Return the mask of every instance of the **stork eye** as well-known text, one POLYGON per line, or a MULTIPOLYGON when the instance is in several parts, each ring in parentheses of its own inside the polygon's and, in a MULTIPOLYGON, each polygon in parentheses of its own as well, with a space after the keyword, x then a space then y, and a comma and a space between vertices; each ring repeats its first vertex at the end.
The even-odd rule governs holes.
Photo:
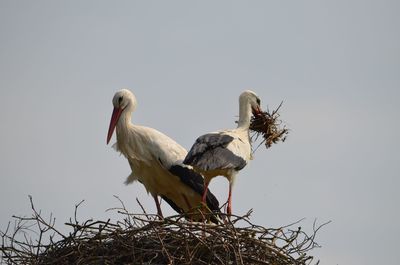
POLYGON ((118 102, 120 105, 123 99, 123 97, 121 95, 118 99, 118 102))
POLYGON ((257 98, 256 100, 258 105, 262 104, 261 103, 260 98, 257 98))

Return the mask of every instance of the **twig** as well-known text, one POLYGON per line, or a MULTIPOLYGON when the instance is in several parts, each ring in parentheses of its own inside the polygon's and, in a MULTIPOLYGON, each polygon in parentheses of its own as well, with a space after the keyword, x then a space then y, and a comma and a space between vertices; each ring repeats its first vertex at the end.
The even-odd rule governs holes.
MULTIPOLYGON (((318 225, 314 219, 312 235, 307 235, 300 227, 292 228, 300 223, 303 219, 279 228, 266 228, 252 223, 250 219, 252 209, 242 216, 232 215, 227 223, 211 224, 200 222, 186 221, 184 215, 175 215, 159 220, 156 215, 147 214, 143 206, 137 201, 143 213, 137 214, 129 213, 120 199, 115 197, 120 201, 122 208, 110 208, 123 216, 123 221, 113 222, 109 219, 105 221, 90 219, 79 223, 77 212, 83 201, 75 205, 74 219, 64 225, 72 228, 72 232, 67 235, 62 235, 60 241, 54 241, 54 236, 62 234, 55 228, 55 218, 50 214, 50 221, 45 221, 33 205, 33 201, 30 197, 33 214, 32 217, 15 217, 15 227, 13 232, 10 223, 4 232, 0 231, 1 241, 1 260, 8 264, 144 264, 240 264, 307 265, 312 263, 313 257, 307 253, 319 245, 315 241, 316 233, 329 222, 318 225), (32 240, 29 236, 33 231, 37 233, 38 240, 32 240), (47 236, 51 237, 48 244, 44 242, 47 236), (22 233, 23 239, 18 239, 22 233)), ((213 213, 204 213, 204 219, 210 218, 213 213)))

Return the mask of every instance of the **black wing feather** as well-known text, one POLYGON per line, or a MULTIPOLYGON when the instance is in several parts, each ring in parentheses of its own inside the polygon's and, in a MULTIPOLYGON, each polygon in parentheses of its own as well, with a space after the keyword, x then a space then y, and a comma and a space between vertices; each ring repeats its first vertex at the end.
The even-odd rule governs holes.
POLYGON ((217 133, 213 133, 204 135, 198 138, 183 162, 184 164, 191 165, 204 171, 219 169, 227 169, 231 168, 236 170, 240 170, 246 166, 246 161, 242 158, 236 155, 226 148, 228 144, 234 140, 234 137, 228 135, 217 133))
MULTIPOLYGON (((173 165, 169 170, 173 175, 178 176, 183 183, 188 186, 201 196, 203 195, 204 191, 204 181, 202 176, 191 169, 186 167, 186 166, 177 165, 173 165)), ((219 212, 219 202, 209 189, 208 190, 206 197, 206 201, 207 205, 210 210, 219 212)))
POLYGON ((226 147, 234 138, 231 136, 218 133, 210 133, 199 137, 194 144, 188 153, 183 163, 186 164, 191 164, 200 157, 206 152, 214 149, 218 147, 226 147))
POLYGON ((160 197, 169 204, 174 210, 180 214, 183 214, 184 213, 183 209, 182 209, 178 206, 171 200, 167 197, 163 195, 163 196, 160 197))

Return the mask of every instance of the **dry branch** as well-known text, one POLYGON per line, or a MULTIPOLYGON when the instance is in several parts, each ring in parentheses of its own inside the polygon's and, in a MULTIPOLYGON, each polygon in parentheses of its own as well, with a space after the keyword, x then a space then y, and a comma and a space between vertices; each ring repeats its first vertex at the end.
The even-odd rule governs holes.
POLYGON ((254 132, 252 138, 254 142, 261 134, 264 140, 259 144, 265 143, 266 148, 270 148, 274 144, 278 143, 280 141, 285 142, 286 138, 289 131, 279 118, 280 117, 279 110, 283 103, 282 101, 277 108, 271 112, 267 108, 267 111, 263 112, 257 114, 252 116, 250 127, 250 130, 254 132))
POLYGON ((5 232, 0 232, 2 241, 0 250, 2 261, 7 264, 246 264, 295 265, 312 264, 314 258, 307 253, 318 245, 315 241, 316 232, 325 224, 318 226, 314 223, 314 230, 310 237, 300 227, 292 229, 297 223, 275 229, 262 227, 251 223, 250 218, 251 211, 243 216, 234 216, 218 225, 186 221, 184 217, 180 215, 165 218, 160 221, 156 215, 145 214, 132 214, 127 211, 123 204, 121 208, 113 208, 120 214, 122 221, 115 222, 96 220, 89 220, 82 222, 77 221, 77 210, 82 202, 75 206, 74 219, 65 224, 73 229, 68 235, 63 235, 54 227, 55 219, 51 217, 47 222, 36 210, 31 199, 33 215, 28 218, 15 216, 16 223, 13 232, 8 226, 5 232), (37 232, 37 240, 30 239, 29 235, 33 231, 37 232), (25 233, 24 240, 19 240, 17 234, 25 233), (60 240, 54 242, 54 236, 58 236, 60 240), (46 237, 50 237, 47 243, 42 240, 46 237))

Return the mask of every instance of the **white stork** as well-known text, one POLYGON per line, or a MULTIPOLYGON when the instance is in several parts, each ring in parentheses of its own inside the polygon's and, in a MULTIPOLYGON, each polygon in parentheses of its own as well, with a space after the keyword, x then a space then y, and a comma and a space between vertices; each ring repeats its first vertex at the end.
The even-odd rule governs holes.
POLYGON ((183 163, 189 165, 193 166, 194 170, 200 173, 204 176, 205 186, 205 190, 202 199, 204 203, 207 195, 207 190, 210 180, 217 176, 225 176, 229 182, 229 192, 228 199, 227 214, 231 216, 232 210, 232 203, 231 201, 233 184, 237 173, 246 166, 249 160, 252 159, 252 153, 251 142, 249 134, 249 129, 252 113, 257 114, 261 112, 260 105, 260 99, 254 92, 247 90, 242 93, 239 98, 239 119, 237 129, 219 131, 206 134, 199 137, 194 144, 185 159, 183 163))
MULTIPOLYGON (((114 130, 116 127, 117 141, 115 147, 119 151, 127 158, 132 171, 124 183, 129 184, 137 180, 143 184, 148 192, 152 195, 155 201, 158 215, 163 217, 159 201, 157 196, 161 196, 171 207, 179 213, 190 213, 193 209, 201 204, 204 191, 204 185, 203 178, 189 167, 182 163, 187 153, 185 149, 173 140, 164 134, 154 129, 147 127, 132 124, 131 119, 132 113, 135 109, 137 105, 136 99, 132 92, 126 89, 122 89, 115 94, 112 101, 114 108, 111 119, 107 137, 107 145, 112 136, 114 130)), ((206 199, 207 207, 213 211, 219 211, 219 202, 211 192, 206 199)))

